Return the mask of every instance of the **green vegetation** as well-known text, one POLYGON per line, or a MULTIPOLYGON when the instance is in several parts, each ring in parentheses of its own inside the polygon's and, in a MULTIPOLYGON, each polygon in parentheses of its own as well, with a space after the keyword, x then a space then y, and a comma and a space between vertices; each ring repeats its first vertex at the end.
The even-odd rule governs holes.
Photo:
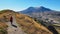
POLYGON ((1 9, 0 14, 7 12, 15 12, 12 10, 7 9, 6 10, 2 10, 1 9))
POLYGON ((3 29, 0 29, 0 34, 7 34, 7 31, 3 29))

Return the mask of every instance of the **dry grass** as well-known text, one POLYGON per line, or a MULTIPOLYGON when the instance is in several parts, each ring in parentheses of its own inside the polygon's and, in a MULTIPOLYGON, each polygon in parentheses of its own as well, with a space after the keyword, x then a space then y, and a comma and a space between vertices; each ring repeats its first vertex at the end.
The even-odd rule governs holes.
POLYGON ((7 25, 5 23, 1 23, 0 21, 0 34, 7 34, 6 27, 7 29, 7 25))
POLYGON ((0 34, 7 34, 7 30, 6 32, 8 26, 6 24, 7 21, 9 20, 7 15, 11 12, 7 12, 3 11, 4 12, 0 12, 0 34), (5 16, 7 17, 4 17, 5 16))
MULTIPOLYGON (((7 11, 9 12, 5 12, 1 14, 0 15, 0 19, 1 17, 0 21, 1 20, 5 18, 2 16, 6 16, 8 22, 11 15, 12 17, 15 13, 16 20, 20 27, 21 29, 22 27, 22 30, 28 34, 52 34, 48 29, 43 26, 44 25, 39 24, 33 20, 33 19, 25 15, 13 12, 11 12, 7 11)), ((6 24, 4 19, 3 22, 0 23, 0 27, 4 29, 8 26, 6 24)), ((0 33, 1 33, 1 32, 0 31, 0 33)))
POLYGON ((17 14, 16 12, 16 20, 19 25, 22 29, 24 31, 28 34, 52 34, 49 30, 42 25, 37 23, 38 22, 36 22, 31 18, 27 16, 22 14, 17 14))

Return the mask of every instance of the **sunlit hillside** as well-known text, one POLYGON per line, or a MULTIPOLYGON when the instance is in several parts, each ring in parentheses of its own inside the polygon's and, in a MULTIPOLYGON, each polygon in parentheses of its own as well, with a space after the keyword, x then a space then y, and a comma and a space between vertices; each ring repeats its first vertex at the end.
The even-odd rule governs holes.
POLYGON ((16 22, 22 30, 23 31, 28 34, 54 34, 47 29, 47 28, 40 24, 39 24, 35 21, 33 21, 35 20, 30 17, 29 16, 17 13, 11 10, 2 10, 0 13, 0 34, 7 34, 7 27, 10 27, 6 24, 9 22, 10 16, 14 16, 16 18, 16 22), (1 30, 2 30, 2 31, 1 32, 1 30))
MULTIPOLYGON (((16 14, 16 18, 17 22, 19 25, 23 30, 24 31, 29 34, 49 34, 49 30, 43 26, 44 25, 39 24, 30 17, 22 14, 16 14)), ((50 32, 50 34, 51 34, 51 33, 50 32)))

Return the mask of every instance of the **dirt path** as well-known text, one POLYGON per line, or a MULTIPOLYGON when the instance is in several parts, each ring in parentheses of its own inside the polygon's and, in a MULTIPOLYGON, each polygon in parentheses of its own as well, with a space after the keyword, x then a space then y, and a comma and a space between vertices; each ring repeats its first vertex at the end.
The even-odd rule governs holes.
POLYGON ((13 18, 13 25, 17 26, 17 28, 13 26, 12 26, 10 22, 7 23, 8 27, 7 29, 8 33, 9 34, 26 34, 26 33, 22 31, 22 30, 18 25, 16 22, 16 20, 14 16, 13 18))

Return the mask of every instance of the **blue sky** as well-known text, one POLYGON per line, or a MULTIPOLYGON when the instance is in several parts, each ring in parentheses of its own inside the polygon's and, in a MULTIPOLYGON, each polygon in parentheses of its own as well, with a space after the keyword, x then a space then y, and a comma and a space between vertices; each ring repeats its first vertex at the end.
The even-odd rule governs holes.
POLYGON ((27 8, 32 6, 33 7, 37 7, 42 6, 55 10, 60 11, 60 0, 0 0, 0 10, 7 9, 15 10, 16 11, 20 11, 26 9, 27 9, 27 8))

